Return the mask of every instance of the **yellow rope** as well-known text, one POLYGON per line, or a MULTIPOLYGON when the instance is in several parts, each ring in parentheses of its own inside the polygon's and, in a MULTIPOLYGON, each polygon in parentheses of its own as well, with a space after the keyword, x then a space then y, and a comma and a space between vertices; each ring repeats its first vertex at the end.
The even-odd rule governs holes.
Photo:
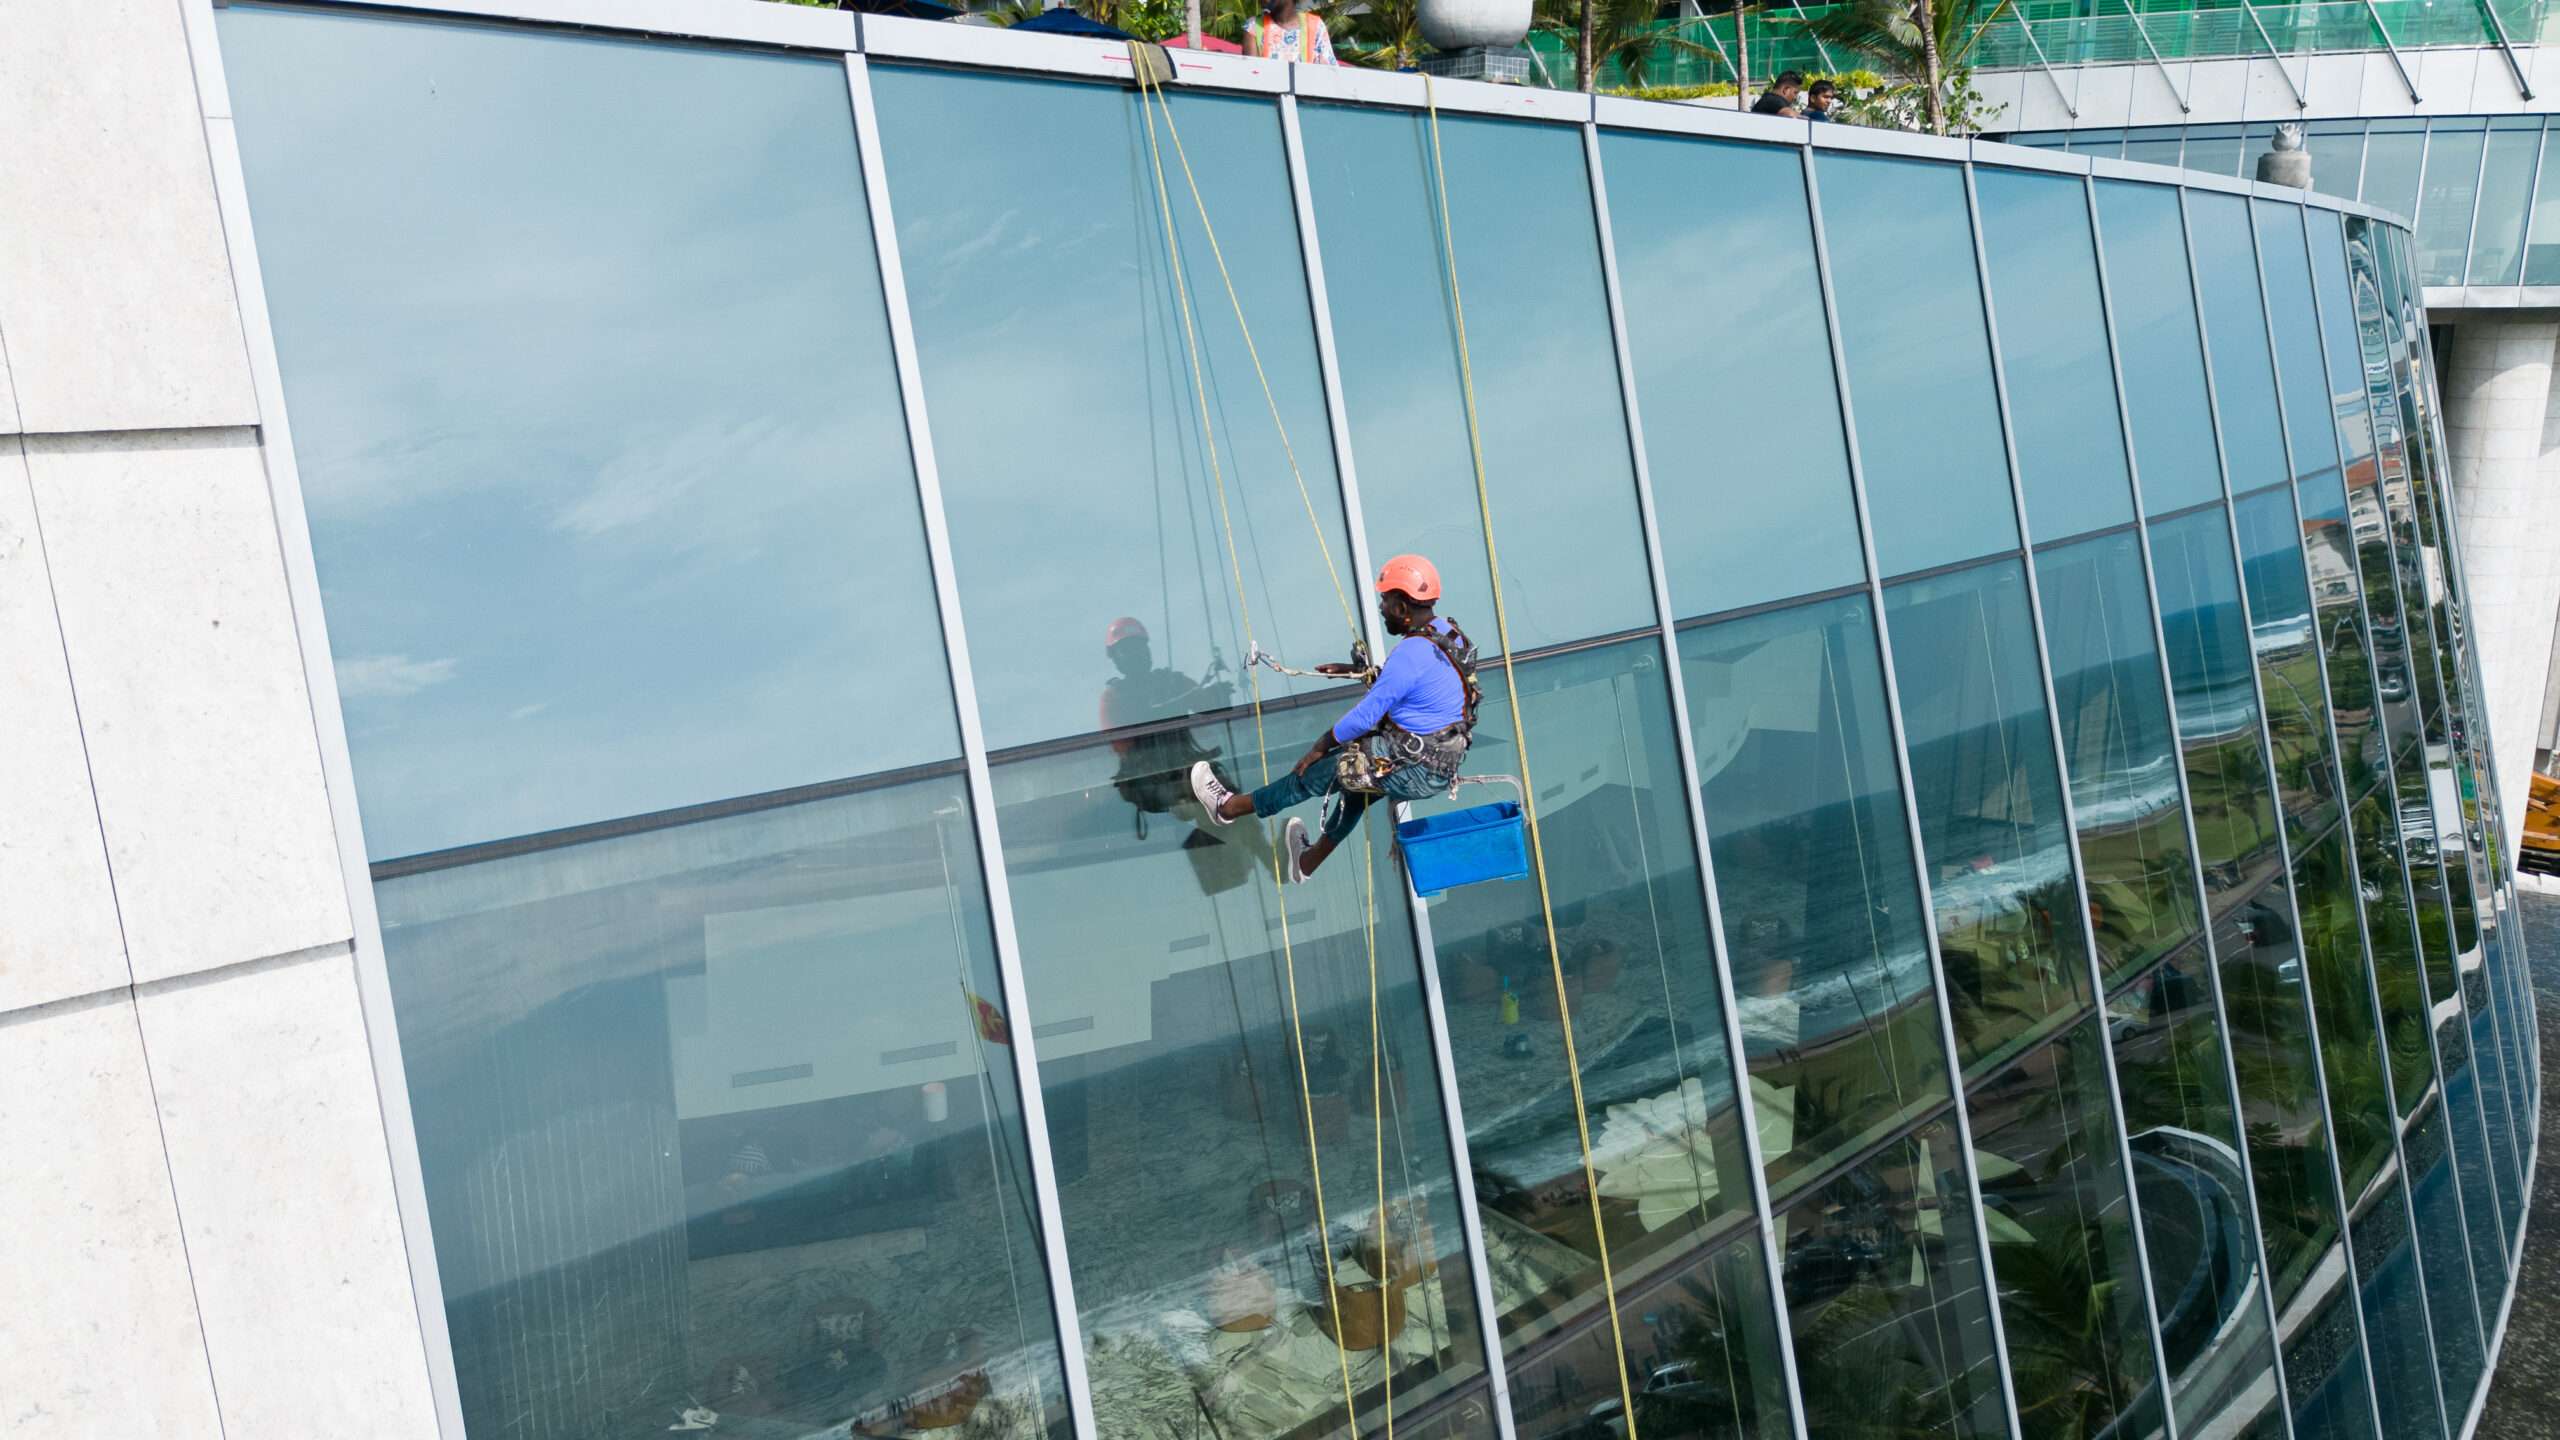
POLYGON ((1448 201, 1438 113, 1430 75, 1425 72, 1424 81, 1435 185, 1460 367, 1466 424, 1503 666, 1521 778, 1523 808, 1549 953, 1578 1134, 1580 1153, 1608 1313, 1628 1440, 1637 1440, 1637 1419, 1624 1352, 1624 1341, 1595 1172, 1585 1100, 1556 932, 1525 732, 1521 694, 1517 686, 1494 531, 1448 201))
MULTIPOLYGON (((1144 59, 1132 44, 1133 67, 1139 78, 1142 115, 1145 121, 1167 246, 1169 264, 1182 317, 1206 459, 1211 471, 1231 574, 1237 591, 1240 617, 1249 647, 1256 646, 1249 604, 1222 471, 1218 460, 1193 310, 1189 297, 1156 133, 1155 114, 1145 102, 1151 92, 1164 112, 1167 130, 1174 128, 1170 106, 1154 84, 1144 59)), ((1273 854, 1273 877, 1284 898, 1278 907, 1289 1010, 1317 1215, 1319 1248, 1325 1276, 1327 1313, 1331 1318, 1348 1427, 1357 1434, 1356 1403, 1350 1374, 1325 1195, 1306 1056, 1302 1014, 1285 890, 1286 880, 1283 870, 1287 858, 1285 848, 1273 854)), ((1264 723, 1264 707, 1257 667, 1247 667, 1259 765, 1264 785, 1270 784, 1269 750, 1264 723)), ((1374 977, 1374 899, 1372 895, 1368 926, 1372 956, 1372 1028, 1375 1036, 1377 1005, 1374 977)), ((1382 1329, 1389 1295, 1381 1282, 1382 1329)), ((1239 325, 1244 321, 1240 302, 1236 302, 1239 325)), ((1201 217, 1206 230, 1207 218, 1203 205, 1201 217)), ((1373 1068, 1377 1062, 1373 1042, 1373 1068)), ((1230 283, 1230 300, 1236 300, 1230 283)))
MULTIPOLYGON (((1145 64, 1132 64, 1140 75, 1143 109, 1147 92, 1151 91, 1164 116, 1167 132, 1200 219, 1206 241, 1238 322, 1240 334, 1251 362, 1341 609, 1354 640, 1360 639, 1360 626, 1293 447, 1222 252, 1161 85, 1153 83, 1145 64)), ((1160 156, 1157 161, 1157 176, 1161 195, 1163 179, 1160 156)))

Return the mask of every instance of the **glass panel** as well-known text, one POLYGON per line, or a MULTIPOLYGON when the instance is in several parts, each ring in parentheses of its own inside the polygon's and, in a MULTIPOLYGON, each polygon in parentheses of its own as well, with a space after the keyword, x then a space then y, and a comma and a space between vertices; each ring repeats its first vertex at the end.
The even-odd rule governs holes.
POLYGON ((2560 284, 2560 184, 2538 184, 2533 197, 2522 270, 2522 283, 2533 285, 2560 284))
POLYGON ((2039 540, 2059 539, 2130 520, 2132 508, 2105 320, 2096 275, 2085 185, 2077 177, 1985 167, 1975 173, 2014 438, 2031 534, 2039 540))
MULTIPOLYGON (((1190 94, 1173 100, 1174 120, 1190 150, 1218 157, 1196 172, 1242 307, 1288 435, 1274 425, 1239 325, 1178 170, 1169 193, 1216 445, 1208 458, 1142 107, 1135 93, 1077 82, 884 66, 874 71, 883 144, 960 590, 989 745, 1001 748, 1094 730, 1141 723, 1237 704, 1250 639, 1303 665, 1338 657, 1351 635, 1337 587, 1352 584, 1278 114, 1267 101, 1190 94), (1222 518, 1236 525, 1231 555, 1222 518)), ((1335 683, 1255 676, 1271 696, 1335 683)))
POLYGON ((2216 1012, 2210 962, 2199 935, 2117 989, 2107 1009, 2166 1358, 2182 1434, 2273 1422, 2275 1398, 2272 1345, 2227 1058, 2216 1012))
POLYGON ((2485 140, 2480 119, 2437 121, 2429 135, 2417 214, 2417 265, 2421 283, 2433 285, 2462 284, 2485 140))
POLYGON ((2461 1234, 2469 1249, 2483 1334, 2493 1332, 2506 1286, 2507 1256, 2498 1217, 2499 1199, 2483 1128, 2480 1092, 2467 1027, 2457 1022, 2441 1026, 2437 1037, 2451 1141, 2465 1221, 2461 1234))
POLYGON ((1791 1326, 1808 1434, 1828 1436, 1927 1436, 1961 1440, 1995 1440, 2008 1435, 1971 1206, 1952 1128, 1942 1117, 1891 1143, 1779 1213, 1791 1326))
MULTIPOLYGON (((1485 462, 1501 553, 1513 646, 1522 650, 1655 623, 1581 136, 1572 127, 1444 115, 1439 122, 1457 252, 1485 462)), ((1300 109, 1308 177, 1322 241, 1339 367, 1373 554, 1420 552, 1436 559, 1447 597, 1440 609, 1468 624, 1492 653, 1493 609, 1466 430, 1439 198, 1423 115, 1311 104, 1300 109)))
POLYGON ((2152 514, 2183 508, 2223 494, 2191 282, 2178 191, 2169 187, 2101 180, 2096 183, 2105 261, 2122 378, 2144 502, 2152 514))
MULTIPOLYGON (((1553 656, 1519 667, 1557 937, 1582 1072, 1583 1096, 1631 1375, 1642 1381, 1655 1337, 1632 1325, 1654 1296, 1676 1296, 1702 1255, 1724 1246, 1750 1208, 1749 1181, 1713 954, 1659 641, 1649 638, 1553 656)), ((1432 906, 1432 934, 1448 1003, 1449 1028, 1506 1351, 1525 1360, 1555 1336, 1609 1327, 1591 1208, 1582 1173, 1573 1094, 1557 1019, 1557 987, 1535 885, 1476 885, 1453 890, 1432 906)), ((1471 771, 1520 774, 1502 675, 1489 669, 1471 771)), ((1546 1383, 1576 1417, 1618 1393, 1603 1341, 1601 1364, 1550 1373, 1546 1383)), ((1730 1401, 1759 1415, 1785 1416, 1778 1371, 1762 1369, 1730 1401)), ((1763 1136, 1786 1122, 1761 1106, 1763 1136)), ((1774 1335, 1772 1314, 1762 1310, 1751 1324, 1774 1335)))
POLYGON ((1912 858, 1885 708, 1871 609, 1861 594, 1681 632, 1680 653, 1733 979, 1772 1194, 1781 1199, 1946 1099, 1947 1073, 1912 858))
POLYGON ((2311 189, 2325 194, 2352 199, 2356 195, 2364 159, 2365 135, 2362 121, 2310 125, 2303 145, 2312 165, 2311 189))
POLYGON ((1938 935, 1960 1055, 1967 1075, 1979 1077, 2090 1002, 2088 962, 2022 569, 2012 560, 1904 584, 1887 593, 1896 673, 1929 677, 1929 683, 1903 691, 1903 718, 1938 935))
POLYGON ((1602 138, 1629 349, 1637 376, 1662 555, 1676 614, 1703 614, 1860 581, 1864 570, 1798 150, 1610 131, 1602 138))
POLYGON ((2342 1253, 2333 1253, 2321 1279, 2327 1287, 2314 1302, 2307 1297, 2301 1312, 2289 1317, 2284 1353, 2295 1440, 2375 1440, 2378 1435, 2362 1346, 2358 1343, 2355 1314, 2342 1253))
POLYGON ((2193 126, 2187 130, 2182 164, 2188 169, 2224 176, 2239 176, 2245 156, 2242 138, 2238 126, 2193 126))
POLYGON ((2468 1398, 2475 1390, 2486 1363, 2482 1346, 2481 1308, 2475 1290, 2460 1196, 2457 1191, 2444 1107, 2436 1104, 2405 1133, 2404 1150, 2417 1217, 2420 1266, 2441 1388, 2445 1396, 2468 1398))
POLYGON ((2072 1440, 2104 1433, 2153 1434, 2160 1432, 2159 1401, 2118 1144, 2107 1087, 2103 1017, 2095 1016, 1997 1072, 1967 1099, 2007 1347, 2025 1440, 2072 1440))
MULTIPOLYGON (((1634 1433, 1780 1440, 1790 1428, 1761 1244, 1756 1229, 1724 1245, 1699 1251, 1637 1294, 1621 1288, 1621 1301, 1637 1415, 1634 1433)), ((1583 1326, 1561 1343, 1511 1367, 1509 1389, 1515 1420, 1523 1433, 1541 1436, 1614 1435, 1625 1431, 1606 1325, 1583 1326)))
POLYGON ((1827 150, 1817 156, 1832 283, 1854 408, 1871 527, 1882 572, 1891 575, 2014 547, 2017 537, 1960 167, 1827 150))
POLYGON ((2296 848, 2294 877, 2303 933, 2302 943, 2318 1025, 2335 1146, 2348 1196, 2361 1196, 2391 1157, 2393 1116, 2373 1014, 2373 996, 2357 927, 2356 884, 2344 831, 2334 829, 2296 848))
POLYGON ((2219 192, 2187 191, 2187 200, 2212 364, 2214 391, 2232 494, 2240 494, 2289 478, 2260 289, 2247 200, 2219 192))
POLYGON ((2365 203, 2404 218, 2414 217, 2424 145, 2423 121, 2379 121, 2374 124, 2367 139, 2359 198, 2365 203))
MULTIPOLYGON (((1482 1374, 1480 1341, 1411 933, 1399 914, 1404 882, 1387 846, 1356 838, 1308 884, 1275 887, 1271 831, 1256 821, 1216 830, 1150 820, 1114 784, 1123 757, 1106 743, 1000 765, 993 774, 1056 1168, 1100 1430, 1141 1435, 1163 1414, 1232 1434, 1338 1434, 1347 1382, 1362 1433, 1388 1411, 1414 1412, 1482 1374)), ((1301 734, 1330 709, 1273 715, 1271 750, 1259 748, 1251 720, 1199 726, 1183 740, 1187 754, 1222 754, 1229 778, 1251 782, 1298 757, 1301 734)))
POLYGON ((2260 734, 2248 645, 2224 514, 2212 509, 2155 525, 2152 530, 2154 571, 2172 679, 2172 693, 2212 919, 2217 968, 2243 1108, 2243 1127, 2279 1304, 2290 1304, 2340 1230, 2335 1187, 2322 1115, 2291 902, 2278 843, 2278 821, 2260 734))
POLYGON ((965 1417, 973 1432, 1009 1437, 1069 1434, 991 934, 962 781, 951 775, 457 865, 385 876, 375 886, 465 1417, 473 1433, 504 1437, 660 1433, 689 1406, 783 1434, 884 1424, 899 1412, 965 1417))
POLYGON ((274 323, 371 855, 407 855, 943 760, 959 750, 879 283, 870 264, 774 266, 778 252, 868 256, 871 237, 841 66, 836 62, 478 26, 241 7, 222 20, 274 323))
POLYGON ((2543 141, 2542 122, 2539 117, 2494 119, 2487 141, 2467 283, 2486 285, 2516 284, 2521 277, 2527 211, 2543 141))
POLYGON ((2251 646, 2265 699, 2279 805, 2300 840, 2334 822, 2338 812, 2338 781, 2332 763, 2323 678, 2291 493, 2281 489, 2255 495, 2234 506, 2252 624, 2251 646))
POLYGON ((2111 986, 2197 937, 2202 918, 2179 788, 2179 776, 2138 540, 2130 533, 2117 533, 2042 552, 2035 557, 2063 749, 2100 960, 2111 986))
POLYGON ((2292 497, 2281 489, 2250 498, 2235 506, 2258 669, 2274 749, 2278 796, 2292 848, 2295 888, 2327 1082, 2331 1121, 2348 1194, 2360 1195, 2392 1153, 2393 1114, 2373 1014, 2374 999, 2362 933, 2359 888, 2340 819, 2328 708, 2323 703, 2321 663, 2292 497))
MULTIPOLYGON (((2147 139, 2128 136, 2124 143, 2122 158, 2133 162, 2175 166, 2180 163, 2183 143, 2181 134, 2174 132, 2164 137, 2147 139)), ((2083 147, 2075 143, 2074 153, 2083 153, 2083 147)), ((2101 153, 2106 153, 2104 147, 2094 147, 2101 153)))
POLYGON ((2409 1210, 2399 1174, 2395 1170, 2369 1210, 2351 1223, 2374 1381, 2385 1435, 2394 1438, 2440 1436, 2446 1433, 2435 1387, 2436 1361, 2430 1342, 2409 1226, 2409 1210))
POLYGON ((2323 366, 2318 318, 2314 304, 2303 228, 2305 207, 2256 199, 2251 206, 2261 259, 2269 321, 2274 334, 2290 452, 2296 478, 2323 473, 2338 465, 2338 449, 2323 366))

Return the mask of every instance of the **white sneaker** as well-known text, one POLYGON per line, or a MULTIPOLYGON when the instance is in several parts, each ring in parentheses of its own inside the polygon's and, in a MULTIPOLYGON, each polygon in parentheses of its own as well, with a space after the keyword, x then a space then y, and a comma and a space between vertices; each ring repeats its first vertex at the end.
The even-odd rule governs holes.
POLYGON ((1311 845, 1309 832, 1302 818, 1292 817, 1287 821, 1284 832, 1285 877, 1291 883, 1306 883, 1311 877, 1304 865, 1304 858, 1311 845))
POLYGON ((1223 827, 1233 823, 1231 819, 1221 814, 1221 806, 1235 793, 1218 778, 1209 761, 1196 761, 1189 773, 1189 783, 1192 794, 1205 811, 1211 824, 1223 827))

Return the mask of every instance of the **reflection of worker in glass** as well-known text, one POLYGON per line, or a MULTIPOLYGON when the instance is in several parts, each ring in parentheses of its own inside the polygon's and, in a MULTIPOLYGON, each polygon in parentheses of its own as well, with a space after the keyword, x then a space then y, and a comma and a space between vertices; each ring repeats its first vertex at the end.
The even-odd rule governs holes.
MULTIPOLYGON (((1304 821, 1293 817, 1285 829, 1288 879, 1305 881, 1357 825, 1372 798, 1421 799, 1451 787, 1468 749, 1481 694, 1475 682, 1476 649, 1454 622, 1434 614, 1441 587, 1435 567, 1417 555, 1399 555, 1382 566, 1376 585, 1382 617, 1391 633, 1404 637, 1390 652, 1363 700, 1321 735, 1290 773, 1248 795, 1232 791, 1204 761, 1190 768, 1191 789, 1214 822, 1223 825, 1250 814, 1269 815, 1317 796, 1334 796, 1324 818, 1321 837, 1310 843, 1304 821)), ((1362 673, 1347 665, 1326 665, 1322 673, 1349 676, 1362 673)))
MULTIPOLYGON (((1182 716, 1224 704, 1230 692, 1227 684, 1213 679, 1197 682, 1176 671, 1155 666, 1149 634, 1139 619, 1123 616, 1106 627, 1106 654, 1119 673, 1105 683, 1100 702, 1099 726, 1109 731, 1182 716)), ((1167 813, 1190 796, 1186 776, 1193 764, 1215 758, 1218 751, 1202 747, 1187 728, 1174 728, 1115 738, 1109 742, 1119 761, 1112 783, 1121 796, 1143 813, 1167 813)))

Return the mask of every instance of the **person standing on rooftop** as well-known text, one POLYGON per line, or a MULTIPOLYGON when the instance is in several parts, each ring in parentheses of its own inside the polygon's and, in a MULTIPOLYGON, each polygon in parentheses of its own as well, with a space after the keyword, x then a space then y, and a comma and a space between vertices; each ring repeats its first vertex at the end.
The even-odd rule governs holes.
POLYGON ((1247 23, 1244 30, 1244 49, 1247 54, 1266 59, 1328 65, 1338 63, 1325 23, 1306 8, 1306 0, 1264 0, 1262 13, 1247 23))
POLYGON ((1805 84, 1803 75, 1799 71, 1789 70, 1780 73, 1752 107, 1752 113, 1784 117, 1796 117, 1799 113, 1797 102, 1805 84))
POLYGON ((1837 88, 1831 80, 1823 79, 1814 81, 1807 91, 1803 109, 1804 118, 1814 122, 1836 122, 1837 88))

